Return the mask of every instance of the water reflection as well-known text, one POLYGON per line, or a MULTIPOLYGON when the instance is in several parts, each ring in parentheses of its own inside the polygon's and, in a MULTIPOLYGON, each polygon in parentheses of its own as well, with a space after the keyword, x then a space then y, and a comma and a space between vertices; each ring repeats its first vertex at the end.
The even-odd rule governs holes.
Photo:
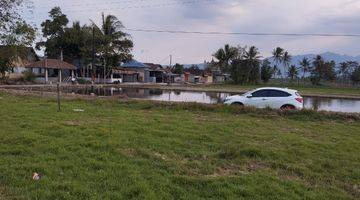
MULTIPOLYGON (((105 87, 101 88, 89 87, 87 88, 65 88, 64 92, 80 94, 86 95, 109 96, 119 96, 119 98, 125 97, 130 98, 145 99, 161 101, 188 102, 193 102, 210 104, 214 104, 221 103, 225 98, 235 94, 229 93, 207 92, 197 92, 187 91, 171 90, 151 89, 129 88, 113 88, 105 87)), ((304 106, 309 109, 329 111, 340 112, 356 113, 360 113, 360 100, 339 99, 329 98, 315 98, 309 97, 304 99, 304 106)))
POLYGON ((328 111, 339 112, 356 113, 360 113, 360 100, 339 99, 325 98, 304 98, 304 106, 309 109, 319 110, 328 111))

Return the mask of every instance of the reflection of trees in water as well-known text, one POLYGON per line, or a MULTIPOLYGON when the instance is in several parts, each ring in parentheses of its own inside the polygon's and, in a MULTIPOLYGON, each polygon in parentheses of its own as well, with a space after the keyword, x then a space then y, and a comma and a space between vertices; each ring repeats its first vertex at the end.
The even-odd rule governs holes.
POLYGON ((159 96, 163 94, 163 90, 157 89, 149 89, 149 95, 158 95, 159 96))
POLYGON ((313 98, 308 98, 308 100, 309 100, 311 104, 311 108, 317 111, 324 107, 324 104, 326 104, 326 107, 332 107, 333 100, 328 98, 323 98, 315 97, 311 97, 313 98))
POLYGON ((222 103, 223 99, 222 100, 222 95, 221 93, 213 92, 205 92, 206 95, 211 98, 211 100, 217 103, 222 103))
POLYGON ((180 90, 176 90, 175 89, 174 94, 178 96, 181 95, 182 92, 180 90))
POLYGON ((312 106, 311 105, 312 109, 313 109, 317 111, 318 109, 319 111, 320 105, 321 103, 319 98, 312 98, 311 102, 312 106))

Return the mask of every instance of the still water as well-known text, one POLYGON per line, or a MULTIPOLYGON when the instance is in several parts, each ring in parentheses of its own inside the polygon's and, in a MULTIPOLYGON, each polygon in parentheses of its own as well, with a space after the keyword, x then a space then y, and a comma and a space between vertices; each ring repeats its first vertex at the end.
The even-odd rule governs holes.
MULTIPOLYGON (((156 89, 123 88, 84 88, 80 89, 74 88, 70 88, 68 89, 64 89, 65 92, 70 93, 74 93, 78 94, 89 95, 93 94, 99 96, 118 96, 124 98, 131 98, 152 100, 161 101, 186 102, 193 102, 210 104, 214 104, 221 103, 227 97, 236 94, 232 93, 204 92, 182 91, 175 91, 156 89)), ((360 113, 360 100, 330 98, 304 97, 304 104, 307 109, 311 109, 325 111, 339 112, 356 113, 360 113)))

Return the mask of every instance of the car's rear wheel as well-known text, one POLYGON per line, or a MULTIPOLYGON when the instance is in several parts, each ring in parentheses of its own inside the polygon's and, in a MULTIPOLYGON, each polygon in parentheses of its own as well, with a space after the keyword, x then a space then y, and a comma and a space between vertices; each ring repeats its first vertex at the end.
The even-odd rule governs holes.
POLYGON ((290 110, 296 110, 296 107, 292 105, 283 105, 281 108, 281 110, 285 111, 290 110))

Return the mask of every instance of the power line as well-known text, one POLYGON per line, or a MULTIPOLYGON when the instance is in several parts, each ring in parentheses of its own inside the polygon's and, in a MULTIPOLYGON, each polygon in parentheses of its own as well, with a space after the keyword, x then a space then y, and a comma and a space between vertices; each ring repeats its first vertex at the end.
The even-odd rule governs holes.
POLYGON ((77 12, 79 13, 92 11, 96 10, 97 11, 107 11, 112 10, 110 11, 119 10, 138 9, 152 8, 165 7, 176 5, 188 5, 193 4, 208 3, 216 1, 217 0, 189 0, 185 1, 173 1, 170 3, 149 4, 135 5, 133 6, 117 7, 106 8, 104 9, 98 7, 94 8, 85 9, 77 10, 69 9, 69 11, 73 12, 77 12))
POLYGON ((60 6, 61 5, 45 6, 40 6, 36 8, 51 8, 55 6, 58 6, 62 8, 77 7, 84 7, 95 6, 110 5, 123 4, 147 2, 151 0, 126 0, 124 1, 114 1, 110 2, 92 3, 87 3, 71 4, 67 4, 60 6))
POLYGON ((155 33, 159 33, 180 34, 188 34, 209 35, 235 35, 256 36, 284 36, 301 37, 305 36, 310 37, 360 37, 360 34, 341 34, 321 33, 266 33, 246 32, 214 32, 194 31, 173 30, 166 30, 146 29, 139 29, 125 28, 124 30, 130 31, 133 32, 140 32, 155 33))

